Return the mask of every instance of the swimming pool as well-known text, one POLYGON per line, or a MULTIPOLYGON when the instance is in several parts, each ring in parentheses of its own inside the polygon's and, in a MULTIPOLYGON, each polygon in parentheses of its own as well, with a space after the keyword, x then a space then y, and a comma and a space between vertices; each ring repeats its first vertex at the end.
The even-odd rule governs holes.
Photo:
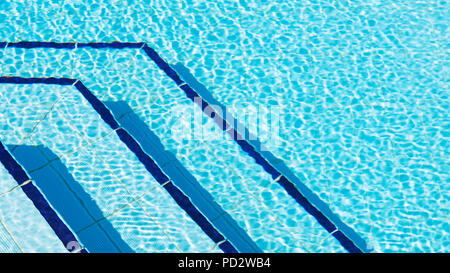
MULTIPOLYGON (((12 82, 1 84, 0 139, 86 250, 93 252, 208 252, 222 251, 259 252, 349 252, 348 241, 361 251, 398 252, 449 252, 448 103, 446 72, 446 33, 448 4, 444 2, 390 1, 316 1, 260 2, 157 1, 147 4, 130 1, 105 1, 87 4, 74 0, 61 5, 53 1, 11 1, 0 4, 1 31, 0 76, 16 76, 22 78, 69 78, 81 82, 140 147, 136 149, 108 123, 108 118, 72 84, 57 84, 12 82), (187 85, 210 104, 221 104, 243 123, 242 112, 255 107, 259 112, 277 108, 276 115, 267 117, 267 123, 280 122, 278 127, 255 129, 264 146, 263 150, 255 141, 241 142, 229 137, 189 99, 187 85), (145 45, 156 50, 178 74, 181 82, 174 81, 145 49, 145 45), (62 202, 44 181, 65 181, 68 202, 62 202), (152 160, 169 178, 160 183, 146 164, 152 160), (88 44, 116 40, 137 44, 127 47, 88 44), (61 44, 27 46, 16 41, 53 41, 61 44), (172 185, 189 199, 190 203, 166 187, 172 185)), ((1 237, 7 251, 63 251, 52 230, 37 209, 23 209, 11 203, 26 198, 2 168, 4 206, 17 208, 14 212, 2 211, 1 237), (25 225, 16 220, 38 221, 41 238, 23 237, 25 225), (13 213, 25 213, 23 218, 13 213)))

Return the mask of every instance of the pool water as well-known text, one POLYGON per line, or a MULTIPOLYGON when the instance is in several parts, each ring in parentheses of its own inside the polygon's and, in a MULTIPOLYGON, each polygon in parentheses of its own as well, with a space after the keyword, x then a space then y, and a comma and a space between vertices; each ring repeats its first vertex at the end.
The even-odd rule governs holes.
MULTIPOLYGON (((263 141, 266 149, 275 155, 345 223, 364 239, 370 249, 380 252, 448 252, 450 248, 450 188, 448 168, 449 107, 447 70, 448 48, 448 3, 444 1, 272 1, 156 1, 125 1, 64 1, 5 1, 0 3, 0 41, 108 42, 113 41, 146 42, 171 64, 185 66, 214 98, 235 114, 252 106, 264 110, 271 106, 279 110, 279 128, 275 131, 257 131, 257 135, 272 134, 278 141, 263 141)), ((79 79, 103 102, 125 102, 187 170, 261 250, 267 252, 340 252, 346 250, 300 206, 255 162, 205 116, 196 116, 193 103, 140 49, 18 49, 9 47, 0 50, 0 76, 45 77, 67 77, 79 79), (207 137, 189 138, 195 118, 205 129, 207 137)), ((110 222, 125 243, 135 252, 203 252, 218 251, 217 247, 158 185, 151 176, 71 86, 22 86, 1 84, 0 140, 7 145, 43 145, 59 157, 71 175, 95 201, 102 213, 99 218, 110 222), (33 130, 35 124, 45 116, 44 120, 33 130)), ((10 223, 15 214, 3 212, 0 233, 6 252, 20 251, 20 245, 26 251, 61 251, 56 238, 38 212, 17 208, 16 213, 27 213, 21 220, 40 221, 39 229, 42 239, 24 237, 26 224, 10 223), (7 232, 13 224, 18 235, 7 232), (18 236, 25 242, 13 243, 18 236)), ((15 185, 5 171, 0 186, 4 193, 15 185)), ((15 189, 5 195, 11 203, 27 198, 15 189)))

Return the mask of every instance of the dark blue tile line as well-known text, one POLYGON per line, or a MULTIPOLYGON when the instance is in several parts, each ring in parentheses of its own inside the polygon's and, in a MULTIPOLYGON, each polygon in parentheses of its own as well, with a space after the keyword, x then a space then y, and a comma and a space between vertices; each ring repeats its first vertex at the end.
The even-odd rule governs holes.
POLYGON ((20 42, 14 42, 8 43, 8 47, 23 48, 29 49, 30 48, 51 48, 60 49, 64 48, 71 49, 75 48, 75 43, 71 42, 64 43, 50 42, 32 42, 22 41, 20 42))
POLYGON ((47 84, 66 85, 70 85, 75 84, 76 80, 68 78, 55 78, 51 77, 45 78, 29 78, 17 77, 13 77, 3 76, 5 77, 0 77, 0 83, 19 84, 47 84))
POLYGON ((79 48, 86 47, 101 49, 102 48, 113 48, 117 49, 132 48, 140 48, 144 46, 146 44, 141 42, 137 43, 119 42, 111 42, 109 43, 77 43, 77 47, 79 48))
MULTIPOLYGON (((153 60, 158 67, 162 70, 184 91, 188 98, 194 101, 194 98, 200 98, 201 106, 204 113, 215 120, 221 129, 228 132, 241 148, 248 154, 271 175, 273 179, 279 178, 282 174, 274 167, 246 140, 240 136, 238 132, 217 113, 209 105, 200 95, 181 79, 177 72, 163 59, 159 55, 156 51, 145 43, 129 43, 113 42, 111 43, 78 43, 77 47, 106 48, 142 48, 145 53, 153 60)), ((322 226, 330 232, 333 232, 333 236, 336 237, 345 249, 350 252, 363 252, 349 237, 340 231, 336 231, 336 227, 332 221, 311 204, 298 189, 294 186, 295 184, 285 178, 293 187, 287 192, 301 205, 309 212, 313 206, 318 213, 312 214, 322 226), (299 202, 297 196, 301 196, 306 202, 299 202), (328 230, 331 226, 335 227, 334 231, 328 230)), ((7 47, 15 47, 30 48, 37 47, 60 48, 65 48, 72 49, 71 43, 37 42, 18 42, 16 43, 8 43, 7 47)))
POLYGON ((43 48, 66 49, 72 49, 85 47, 101 49, 102 48, 113 48, 117 49, 132 48, 141 48, 146 43, 114 42, 105 43, 101 42, 84 43, 68 42, 63 43, 53 42, 47 42, 25 41, 19 42, 12 42, 8 43, 4 42, 0 42, 0 46, 5 47, 20 48, 24 48, 28 49, 33 48, 43 48))
MULTIPOLYGON (((50 205, 38 188, 32 183, 24 183, 31 180, 24 170, 4 146, 0 140, 0 161, 21 187, 24 192, 47 222, 66 248, 71 242, 76 242, 80 245, 75 236, 50 205)), ((86 250, 82 250, 82 252, 86 252, 86 250)))
MULTIPOLYGON (((91 92, 86 87, 82 82, 74 79, 64 78, 33 78, 11 77, 0 77, 0 83, 27 84, 34 84, 38 83, 45 84, 58 84, 67 85, 67 83, 73 84, 94 109, 101 117, 116 133, 124 144, 137 156, 140 161, 156 180, 161 184, 177 203, 200 227, 224 252, 237 253, 236 248, 224 238, 224 237, 193 204, 189 197, 184 194, 177 186, 175 186, 148 154, 145 153, 139 144, 125 129, 121 128, 109 109, 91 92)), ((29 180, 27 175, 17 172, 17 178, 21 180, 26 179, 25 181, 29 180)))

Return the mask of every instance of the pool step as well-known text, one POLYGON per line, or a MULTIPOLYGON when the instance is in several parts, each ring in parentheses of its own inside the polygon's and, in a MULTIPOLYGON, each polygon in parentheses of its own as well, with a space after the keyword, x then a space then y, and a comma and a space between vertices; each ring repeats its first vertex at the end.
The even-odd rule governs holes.
POLYGON ((143 150, 138 142, 125 129, 121 127, 107 107, 87 89, 81 81, 75 79, 65 78, 35 78, 13 77, 0 77, 0 83, 19 84, 40 84, 63 85, 73 85, 83 96, 100 116, 105 123, 107 123, 125 145, 136 155, 139 160, 158 182, 172 197, 175 201, 210 238, 216 243, 221 250, 227 253, 231 253, 238 252, 234 245, 217 230, 213 224, 204 216, 192 202, 190 198, 177 186, 172 181, 160 168, 150 156, 143 150))
POLYGON ((202 109, 203 113, 212 119, 224 131, 251 157, 278 183, 281 185, 290 196, 322 225, 348 252, 355 253, 367 252, 367 245, 363 239, 355 232, 341 221, 335 214, 333 214, 326 204, 322 201, 310 190, 286 167, 282 161, 274 156, 269 151, 262 152, 259 148, 262 143, 258 140, 254 140, 251 144, 247 136, 251 135, 245 126, 240 133, 236 128, 236 124, 240 122, 234 119, 226 121, 221 114, 212 107, 211 104, 217 105, 222 108, 222 114, 226 113, 225 107, 208 95, 209 101, 205 100, 205 96, 200 94, 191 87, 188 81, 198 85, 197 83, 185 68, 178 66, 178 70, 184 75, 185 82, 174 69, 161 64, 165 62, 155 51, 146 45, 143 49, 149 56, 162 69, 164 66, 164 72, 185 92, 186 96, 202 109), (283 170, 286 174, 283 173, 279 170, 283 170))
MULTIPOLYGON (((345 249, 350 252, 363 252, 367 251, 367 246, 363 239, 352 229, 346 225, 330 210, 328 206, 298 179, 286 166, 283 162, 268 152, 259 150, 259 141, 250 141, 245 138, 245 132, 238 132, 234 126, 234 121, 226 121, 220 114, 210 107, 210 104, 217 104, 209 98, 197 91, 193 83, 184 77, 180 77, 180 71, 176 71, 163 59, 159 55, 155 50, 145 43, 125 43, 121 42, 103 43, 65 43, 43 42, 15 42, 11 43, 3 42, 0 46, 5 48, 9 47, 22 48, 26 49, 31 48, 43 48, 68 49, 72 50, 81 47, 88 47, 96 49, 121 49, 130 48, 143 50, 147 55, 166 75, 172 79, 179 88, 183 90, 187 97, 200 106, 204 113, 211 118, 222 130, 227 131, 232 138, 240 147, 244 151, 271 176, 274 181, 278 182, 293 199, 320 223, 330 234, 334 236, 345 249)), ((244 131, 248 131, 245 127, 244 131)))
POLYGON ((116 133, 122 141, 137 157, 145 167, 153 176, 167 191, 177 203, 201 228, 225 253, 233 253, 238 252, 237 250, 214 226, 193 204, 190 198, 181 191, 156 163, 142 148, 133 136, 128 133, 128 131, 121 127, 105 104, 99 100, 79 81, 74 85, 91 104, 103 119, 116 133))
POLYGON ((127 103, 122 101, 116 102, 107 102, 105 104, 113 114, 115 118, 124 129, 135 138, 142 148, 171 179, 173 183, 177 186, 190 198, 192 202, 201 212, 223 235, 229 241, 241 252, 248 253, 263 252, 249 236, 223 208, 215 202, 213 197, 203 188, 195 178, 176 158, 173 154, 167 151, 159 139, 137 115, 133 111, 127 103))
MULTIPOLYGON (((202 109, 204 109, 210 105, 220 108, 222 115, 232 119, 225 122, 221 116, 210 107, 207 114, 210 117, 212 109, 215 113, 213 118, 221 129, 226 130, 231 137, 239 146, 271 175, 273 179, 281 185, 290 196, 310 214, 332 235, 336 238, 347 251, 352 252, 363 252, 367 251, 367 244, 357 233, 339 219, 339 217, 332 212, 327 205, 304 184, 300 180, 286 165, 283 161, 278 158, 266 149, 262 149, 263 145, 257 137, 251 135, 250 131, 227 111, 226 107, 213 97, 206 87, 197 80, 184 65, 178 63, 172 66, 184 82, 189 85, 184 89, 189 89, 189 86, 195 89, 197 99, 201 99, 202 109)), ((188 91, 190 94, 194 91, 188 91)))

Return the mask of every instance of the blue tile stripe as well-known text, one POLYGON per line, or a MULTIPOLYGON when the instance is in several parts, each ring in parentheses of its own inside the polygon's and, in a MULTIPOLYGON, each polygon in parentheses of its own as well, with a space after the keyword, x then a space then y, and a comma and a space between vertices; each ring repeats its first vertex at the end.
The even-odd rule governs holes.
MULTIPOLYGON (((146 43, 134 43, 113 42, 109 43, 77 43, 77 47, 106 48, 114 48, 118 49, 125 48, 138 48, 143 50, 157 66, 179 86, 192 101, 197 97, 201 99, 201 103, 202 111, 208 116, 214 119, 220 128, 230 134, 235 142, 250 156, 270 174, 274 180, 275 178, 279 184, 283 180, 289 181, 281 185, 288 193, 292 197, 313 216, 314 216, 319 223, 338 240, 345 249, 350 252, 363 252, 347 235, 338 230, 331 220, 321 212, 296 188, 295 184, 290 181, 283 175, 284 179, 278 179, 282 174, 273 166, 246 140, 240 137, 239 133, 216 112, 210 108, 208 103, 193 89, 181 79, 177 72, 152 48, 146 43), (305 201, 299 202, 300 195, 305 201), (329 228, 334 226, 334 231, 329 228), (318 211, 312 215, 312 211, 318 211), (208 112, 204 111, 208 108, 208 112)), ((49 47, 50 48, 60 48, 75 49, 75 43, 36 42, 24 42, 6 43, 0 43, 6 47, 31 48, 49 47)))
MULTIPOLYGON (((144 152, 139 144, 125 129, 121 128, 109 109, 79 80, 67 78, 33 78, 11 77, 0 77, 0 83, 25 84, 38 84, 74 85, 77 89, 106 123, 113 129, 124 144, 136 155, 139 160, 152 175, 165 189, 172 197, 175 201, 212 240, 226 253, 238 253, 236 249, 212 224, 194 205, 188 196, 185 195, 178 187, 173 184, 168 176, 164 173, 150 156, 144 152)), ((27 175, 23 172, 15 172, 16 178, 23 182, 29 180, 27 175)), ((16 165, 9 168, 15 171, 16 165)))
MULTIPOLYGON (((70 242, 77 242, 81 245, 75 236, 50 205, 38 188, 32 183, 24 183, 31 180, 22 167, 14 158, 0 140, 0 161, 7 170, 13 177, 21 188, 50 226, 65 247, 69 245, 70 242)), ((82 249, 81 252, 86 253, 87 249, 82 249)))
POLYGON ((115 49, 134 48, 135 49, 143 47, 145 43, 139 42, 141 43, 123 42, 111 42, 107 43, 101 42, 83 43, 71 42, 66 42, 60 43, 56 42, 28 41, 22 41, 18 42, 12 42, 8 43, 4 42, 0 42, 0 47, 4 47, 23 48, 27 49, 34 48, 43 48, 66 49, 71 49, 87 47, 100 49, 105 48, 110 48, 108 49, 115 48, 115 49))
POLYGON ((30 48, 51 48, 60 49, 64 48, 71 49, 75 48, 75 43, 71 42, 62 43, 52 42, 32 42, 22 41, 20 42, 12 42, 8 44, 8 47, 23 48, 29 49, 30 48))
POLYGON ((77 47, 80 48, 84 47, 95 48, 99 49, 106 48, 110 49, 112 48, 117 49, 121 49, 128 48, 137 49, 142 47, 146 44, 145 43, 139 42, 140 43, 121 42, 117 42, 103 43, 100 42, 96 43, 77 43, 77 47))
POLYGON ((13 84, 47 84, 66 85, 70 85, 74 84, 77 80, 66 78, 56 78, 52 77, 44 78, 27 78, 17 77, 3 76, 5 77, 0 77, 0 83, 13 84))

